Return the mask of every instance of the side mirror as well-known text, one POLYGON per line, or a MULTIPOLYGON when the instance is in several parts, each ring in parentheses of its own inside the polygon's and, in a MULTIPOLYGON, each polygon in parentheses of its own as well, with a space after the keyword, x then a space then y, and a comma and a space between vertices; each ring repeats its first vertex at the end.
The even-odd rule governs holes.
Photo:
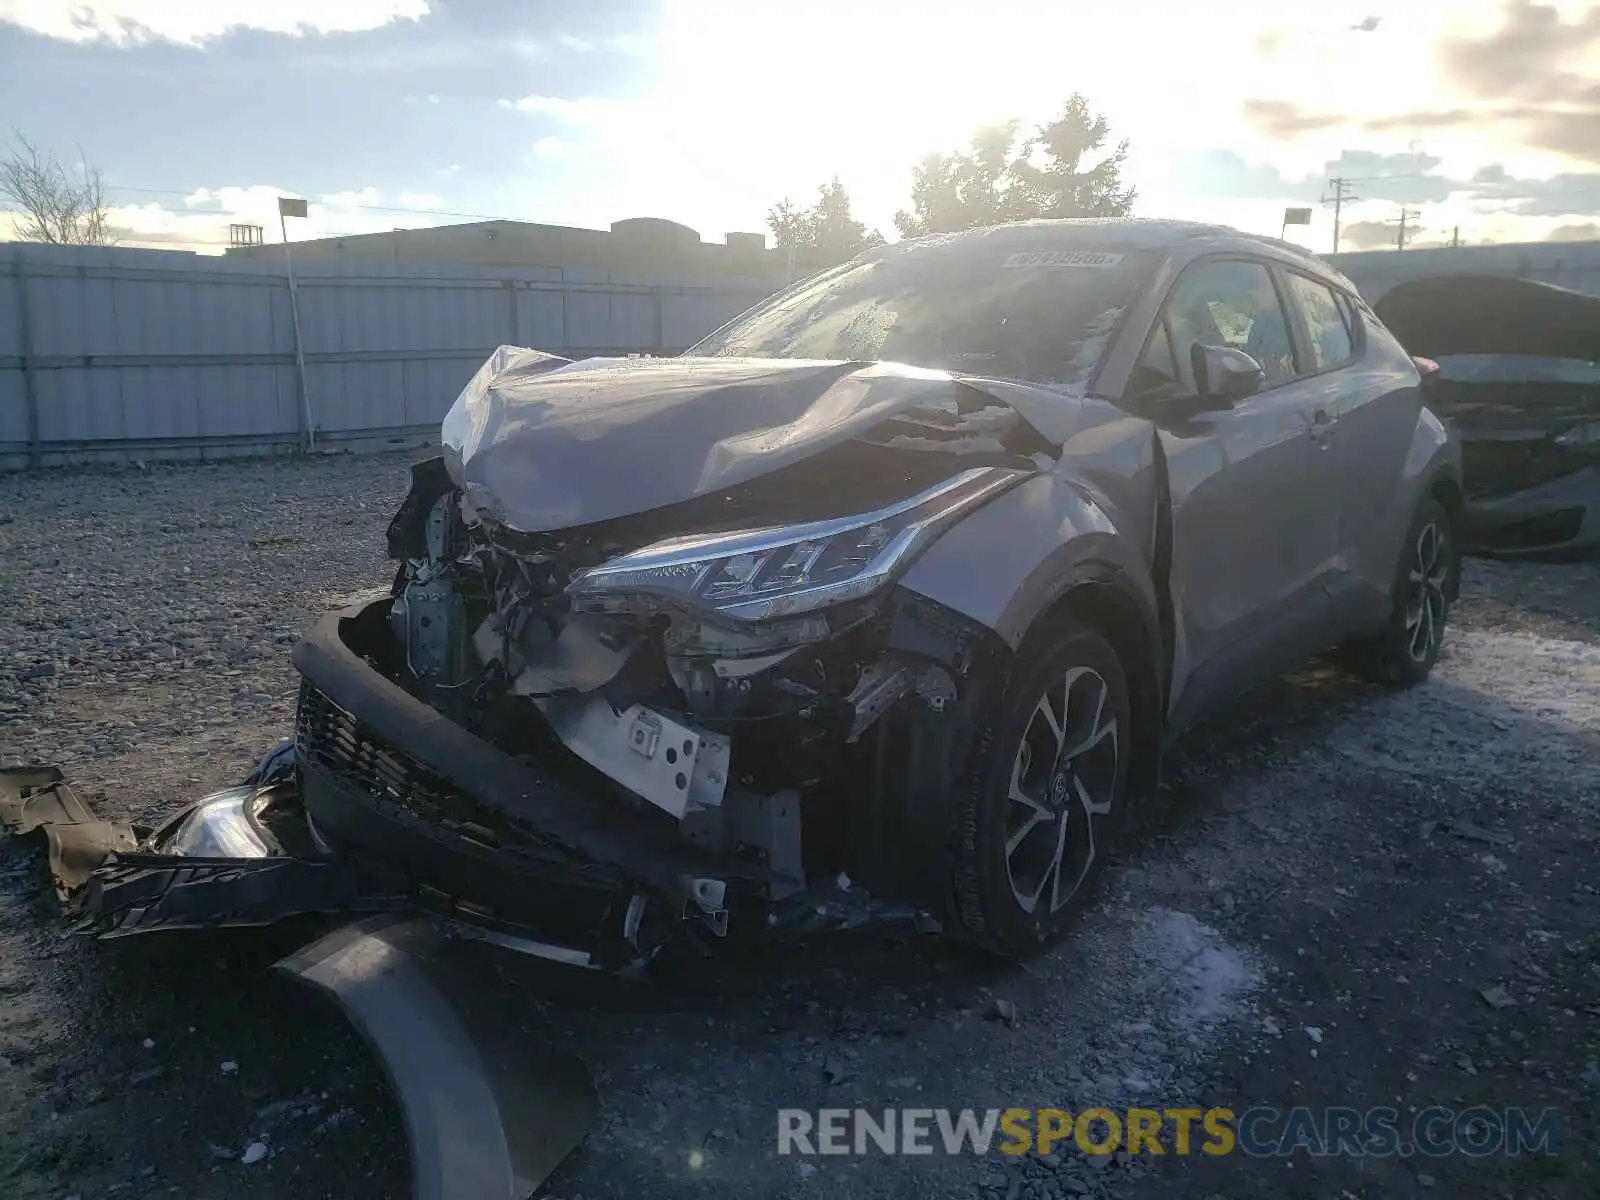
POLYGON ((1265 370, 1253 357, 1234 347, 1212 345, 1196 342, 1191 345, 1191 364, 1199 396, 1209 408, 1227 408, 1237 401, 1257 392, 1265 381, 1265 370))
POLYGON ((1412 361, 1419 374, 1421 393, 1425 399, 1433 394, 1440 378, 1441 368, 1439 363, 1431 359, 1420 356, 1412 356, 1412 361))

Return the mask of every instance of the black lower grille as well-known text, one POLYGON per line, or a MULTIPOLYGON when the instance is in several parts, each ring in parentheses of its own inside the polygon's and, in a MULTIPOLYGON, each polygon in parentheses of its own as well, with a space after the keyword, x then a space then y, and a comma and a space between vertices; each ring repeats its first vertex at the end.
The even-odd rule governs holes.
POLYGON ((367 728, 307 680, 302 680, 296 720, 296 745, 301 760, 337 775, 343 782, 364 792, 377 809, 427 823, 438 833, 470 842, 487 849, 535 860, 527 865, 571 870, 588 864, 537 830, 485 806, 367 728))

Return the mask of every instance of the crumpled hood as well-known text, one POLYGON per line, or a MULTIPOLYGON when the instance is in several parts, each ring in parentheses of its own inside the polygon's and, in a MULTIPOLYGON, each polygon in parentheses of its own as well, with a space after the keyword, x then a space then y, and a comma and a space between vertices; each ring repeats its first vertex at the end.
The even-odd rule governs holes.
POLYGON ((1043 440, 1059 444, 1081 422, 1082 399, 1052 389, 988 381, 899 364, 777 359, 690 358, 569 360, 530 349, 501 346, 476 373, 443 420, 442 438, 450 471, 468 507, 521 532, 536 533, 627 516, 727 489, 799 461, 901 415, 925 411, 933 420, 952 420, 975 399, 1019 413, 1043 440))

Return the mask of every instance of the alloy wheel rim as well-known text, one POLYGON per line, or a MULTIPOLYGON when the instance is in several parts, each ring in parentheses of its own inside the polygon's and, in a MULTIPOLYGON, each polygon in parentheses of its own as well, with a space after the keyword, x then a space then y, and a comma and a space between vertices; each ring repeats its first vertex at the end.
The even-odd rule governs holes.
POLYGON ((1419 532, 1407 578, 1405 624, 1408 654, 1416 662, 1426 662, 1442 636, 1447 606, 1446 587, 1449 565, 1446 540, 1436 523, 1431 522, 1419 532))
POLYGON ((1025 727, 1010 773, 1005 825, 1005 859, 1007 878, 1015 900, 1024 913, 1058 911, 1078 890, 1096 858, 1115 797, 1121 738, 1106 679, 1090 667, 1073 667, 1038 699, 1025 727))

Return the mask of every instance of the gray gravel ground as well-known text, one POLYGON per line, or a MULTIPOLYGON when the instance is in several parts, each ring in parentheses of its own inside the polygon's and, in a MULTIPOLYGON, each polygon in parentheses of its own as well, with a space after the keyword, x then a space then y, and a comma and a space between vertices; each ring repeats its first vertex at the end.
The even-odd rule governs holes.
MULTIPOLYGON (((1600 875, 1600 567, 1473 563, 1436 678, 1401 696, 1375 691, 1328 667, 1311 666, 1186 737, 1173 754, 1164 788, 1078 933, 1047 954, 1008 969, 973 962, 915 934, 889 932, 823 941, 761 962, 721 966, 692 991, 668 996, 558 994, 534 1000, 541 1025, 592 1064, 606 1105, 600 1126, 549 1186, 553 1196, 1163 1196, 1592 1196, 1600 1193, 1600 924, 1595 907, 1600 875), (1177 1105, 1188 1101, 1245 1109, 1253 1104, 1557 1106, 1566 1121, 1559 1155, 1525 1159, 1086 1157, 1073 1150, 1041 1158, 793 1159, 774 1154, 776 1107, 1177 1105)), ((235 779, 290 725, 294 687, 286 651, 310 616, 389 579, 382 531, 407 482, 404 458, 374 457, 0 477, 0 760, 57 761, 107 808, 145 818, 235 779)), ((19 848, 0 844, 0 1194, 19 1196, 404 1196, 407 1171, 397 1116, 373 1062, 335 1014, 261 972, 301 931, 110 948, 61 936, 42 866, 19 848), (265 1159, 239 1161, 260 1140, 265 1159)))

